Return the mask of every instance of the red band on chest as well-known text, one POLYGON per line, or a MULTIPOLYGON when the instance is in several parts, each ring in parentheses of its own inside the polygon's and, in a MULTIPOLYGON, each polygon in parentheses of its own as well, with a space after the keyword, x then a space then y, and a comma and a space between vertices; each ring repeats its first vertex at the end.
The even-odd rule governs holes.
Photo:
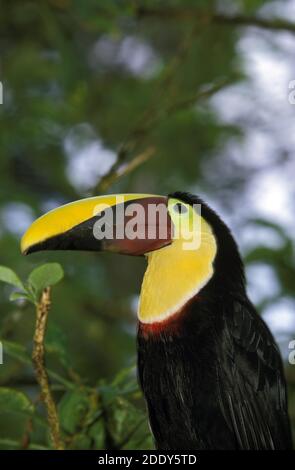
POLYGON ((138 334, 147 339, 152 337, 156 337, 162 334, 174 336, 179 336, 182 331, 184 321, 189 307, 191 303, 191 301, 177 312, 173 314, 165 320, 157 322, 149 323, 145 323, 139 322, 138 327, 138 334))

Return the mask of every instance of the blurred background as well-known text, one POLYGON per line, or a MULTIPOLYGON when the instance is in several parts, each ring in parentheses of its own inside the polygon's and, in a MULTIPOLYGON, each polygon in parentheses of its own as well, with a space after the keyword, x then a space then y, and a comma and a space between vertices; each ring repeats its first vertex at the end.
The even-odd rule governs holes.
MULTIPOLYGON (((278 341, 285 363, 289 392, 290 414, 295 436, 295 365, 289 364, 290 341, 295 339, 294 219, 295 136, 294 129, 295 107, 290 82, 295 79, 295 3, 291 0, 274 1, 256 0, 167 0, 126 1, 104 0, 48 0, 43 2, 2 0, 0 23, 0 79, 3 85, 3 103, 0 108, 0 264, 10 266, 24 279, 34 267, 49 261, 59 261, 65 269, 65 278, 54 290, 47 341, 48 364, 76 386, 75 392, 66 396, 61 386, 55 385, 65 438, 73 448, 101 448, 106 447, 149 448, 153 445, 145 428, 146 416, 136 386, 131 400, 115 394, 134 381, 136 318, 137 301, 145 265, 145 260, 90 253, 41 253, 24 259, 19 252, 20 237, 34 219, 49 209, 76 199, 107 192, 142 192, 162 194, 182 190, 201 195, 222 217, 232 229, 245 261, 249 294, 278 341), (104 400, 115 400, 114 415, 103 420, 93 418, 87 429, 80 423, 88 394, 96 397, 101 407, 104 400), (133 435, 141 434, 140 442, 119 442, 121 429, 135 423, 133 435), (68 418, 76 404, 81 412, 74 425, 68 418), (132 423, 126 422, 132 414, 138 414, 132 423)), ((0 448, 42 448, 48 445, 48 431, 44 424, 32 367, 24 355, 31 350, 35 316, 33 307, 25 302, 9 302, 11 287, 0 284, 0 340, 10 345, 0 368, 0 386, 24 392, 37 406, 37 417, 9 411, 0 400, 0 448)))

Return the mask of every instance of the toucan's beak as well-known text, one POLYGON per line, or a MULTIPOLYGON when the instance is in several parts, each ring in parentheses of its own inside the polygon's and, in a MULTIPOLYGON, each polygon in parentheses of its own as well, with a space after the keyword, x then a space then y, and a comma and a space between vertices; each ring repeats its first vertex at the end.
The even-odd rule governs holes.
POLYGON ((24 235, 21 242, 21 250, 23 254, 27 254, 44 250, 76 250, 99 251, 113 251, 119 253, 134 255, 142 255, 169 245, 172 241, 172 223, 167 208, 167 197, 142 194, 123 194, 94 197, 81 200, 62 206, 49 212, 38 219, 32 224, 24 235))

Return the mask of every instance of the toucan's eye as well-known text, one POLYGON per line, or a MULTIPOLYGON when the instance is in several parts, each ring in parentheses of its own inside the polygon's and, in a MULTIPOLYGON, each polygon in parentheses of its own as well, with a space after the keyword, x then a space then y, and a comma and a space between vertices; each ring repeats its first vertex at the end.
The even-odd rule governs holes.
POLYGON ((180 203, 176 203, 173 207, 174 211, 178 214, 182 214, 187 213, 188 210, 187 207, 180 203))

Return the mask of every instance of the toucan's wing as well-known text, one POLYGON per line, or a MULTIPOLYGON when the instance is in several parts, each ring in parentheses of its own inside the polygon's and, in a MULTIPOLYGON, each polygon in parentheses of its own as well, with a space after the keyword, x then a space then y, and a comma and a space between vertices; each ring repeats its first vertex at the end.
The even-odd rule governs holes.
POLYGON ((238 447, 242 449, 287 449, 292 447, 291 434, 287 410, 286 386, 284 376, 282 362, 278 348, 269 330, 249 301, 235 301, 233 308, 224 312, 224 332, 223 341, 221 346, 222 362, 219 393, 220 403, 225 419, 235 435, 238 447))

